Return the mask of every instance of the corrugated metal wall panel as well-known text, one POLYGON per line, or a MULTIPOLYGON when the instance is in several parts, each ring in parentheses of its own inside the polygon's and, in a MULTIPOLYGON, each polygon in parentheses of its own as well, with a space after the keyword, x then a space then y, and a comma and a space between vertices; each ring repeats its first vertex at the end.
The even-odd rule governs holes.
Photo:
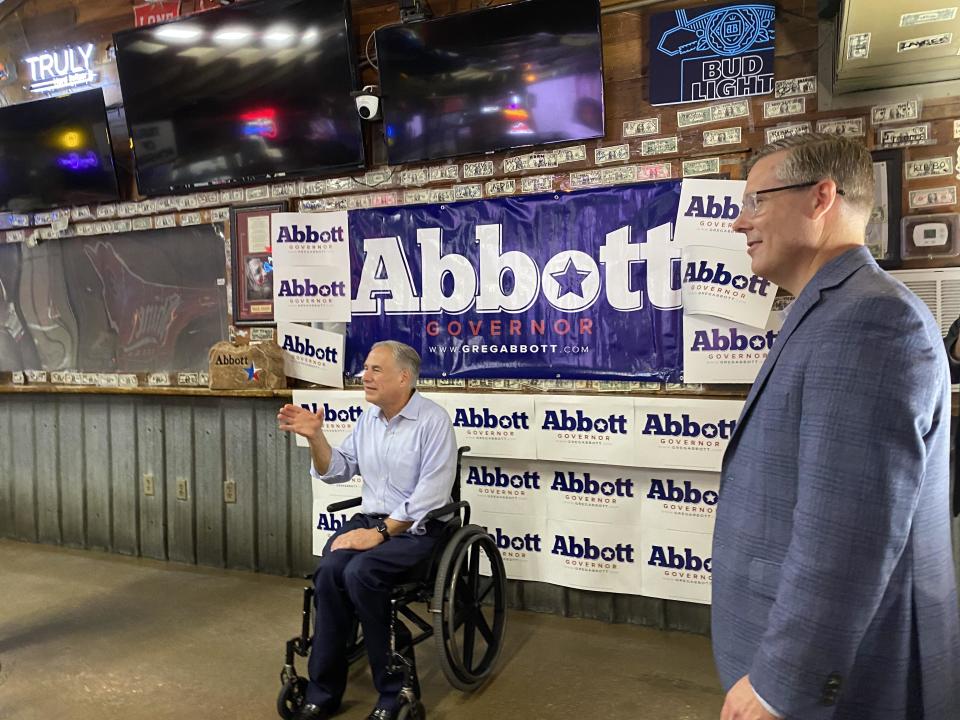
MULTIPOLYGON (((665 607, 672 602, 649 597, 616 594, 614 600, 614 614, 613 621, 663 628, 668 627, 666 620, 665 607)), ((705 611, 709 616, 709 607, 703 605, 705 611)))
POLYGON ((34 434, 35 430, 33 398, 27 397, 9 398, 8 404, 11 412, 11 448, 13 475, 14 538, 25 540, 38 541, 37 514, 35 446, 34 434))
POLYGON ((138 436, 136 402, 132 397, 117 396, 108 398, 109 416, 109 436, 111 499, 111 550, 128 555, 140 555, 140 501, 142 493, 138 462, 138 436))
POLYGON ((163 413, 163 430, 167 535, 167 553, 170 560, 187 563, 195 563, 196 559, 194 540, 194 467, 193 414, 189 399, 178 398, 167 403, 163 413), (181 482, 186 484, 185 498, 178 497, 178 486, 181 482))
POLYGON ((225 563, 225 537, 223 493, 222 489, 224 478, 224 436, 222 410, 218 401, 205 399, 194 403, 194 448, 195 468, 191 488, 194 498, 196 517, 196 544, 197 562, 207 566, 223 567, 225 563))
POLYGON ((567 617, 572 617, 593 619, 611 622, 614 615, 614 593, 592 592, 575 589, 568 589, 565 600, 567 617))
POLYGON ((289 447, 287 435, 278 430, 276 403, 261 403, 255 407, 255 422, 257 486, 256 502, 258 523, 257 534, 259 568, 267 572, 288 575, 291 571, 289 552, 290 543, 289 510, 289 447))
POLYGON ((567 615, 568 611, 567 594, 568 589, 562 586, 539 582, 525 582, 523 588, 523 607, 538 612, 548 612, 567 615))
MULTIPOLYGON (((285 433, 287 438, 290 461, 290 510, 288 518, 291 540, 291 556, 292 570, 295 574, 302 575, 312 573, 316 565, 316 560, 312 553, 312 531, 310 520, 312 513, 312 485, 309 472, 311 462, 309 453, 306 449, 296 447, 294 435, 285 433)), ((275 410, 280 409, 278 404, 275 410)))
POLYGON ((34 420, 37 517, 38 523, 37 529, 39 541, 44 543, 59 544, 61 540, 58 450, 58 433, 57 400, 56 396, 38 396, 35 401, 34 420))
POLYGON ((236 502, 225 504, 226 542, 226 560, 228 568, 254 570, 260 568, 257 550, 258 531, 257 494, 257 468, 255 448, 256 443, 254 419, 254 404, 241 400, 228 399, 223 402, 224 414, 224 481, 230 481, 235 488, 236 502))
POLYGON ((0 401, 0 536, 10 537, 14 535, 13 462, 10 404, 0 401))
POLYGON ((164 401, 152 397, 141 400, 137 405, 136 426, 138 441, 138 464, 141 487, 139 507, 140 513, 140 551, 143 556, 163 560, 167 559, 166 514, 165 449, 163 425, 164 401), (149 475, 153 480, 153 495, 144 494, 142 486, 143 479, 149 475))
POLYGON ((80 449, 83 459, 83 481, 85 488, 85 517, 87 546, 94 549, 107 550, 112 548, 111 478, 112 460, 110 450, 109 404, 105 398, 94 397, 83 400, 83 435, 80 449))
MULTIPOLYGON (((84 408, 82 402, 57 402, 58 430, 57 437, 59 476, 61 535, 63 544, 72 547, 86 547, 86 498, 85 487, 84 408)), ((107 458, 98 458, 90 452, 87 456, 90 462, 104 462, 107 458)))

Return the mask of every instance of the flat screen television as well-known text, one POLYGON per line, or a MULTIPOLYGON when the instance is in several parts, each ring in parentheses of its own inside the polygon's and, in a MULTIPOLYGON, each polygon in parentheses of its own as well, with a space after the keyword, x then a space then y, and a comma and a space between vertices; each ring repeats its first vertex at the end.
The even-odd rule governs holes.
POLYGON ((389 163, 394 164, 599 137, 604 135, 604 113, 599 0, 527 0, 515 3, 451 15, 427 21, 386 27, 376 31, 376 46, 381 84, 385 139, 389 163))
POLYGON ((23 212, 47 209, 55 207, 114 201, 118 199, 118 187, 103 95, 100 88, 9 106, 0 109, 0 211, 23 212))
POLYGON ((351 94, 356 87, 356 69, 348 0, 253 0, 155 25, 117 33, 115 37, 120 85, 133 148, 139 192, 148 196, 217 185, 243 184, 286 176, 330 174, 364 167, 363 133, 351 94))

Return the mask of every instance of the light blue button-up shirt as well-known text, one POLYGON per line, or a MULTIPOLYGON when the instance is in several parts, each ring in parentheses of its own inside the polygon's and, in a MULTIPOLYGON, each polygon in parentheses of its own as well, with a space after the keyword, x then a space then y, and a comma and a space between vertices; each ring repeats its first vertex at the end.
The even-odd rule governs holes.
POLYGON ((416 392, 397 415, 387 422, 378 406, 371 406, 363 412, 352 432, 338 448, 334 448, 327 474, 320 475, 311 465, 311 476, 327 483, 343 483, 359 473, 363 478, 361 511, 367 514, 384 514, 397 521, 414 523, 408 531, 419 535, 426 531, 420 524, 427 513, 450 502, 457 460, 457 444, 449 414, 439 405, 416 392))

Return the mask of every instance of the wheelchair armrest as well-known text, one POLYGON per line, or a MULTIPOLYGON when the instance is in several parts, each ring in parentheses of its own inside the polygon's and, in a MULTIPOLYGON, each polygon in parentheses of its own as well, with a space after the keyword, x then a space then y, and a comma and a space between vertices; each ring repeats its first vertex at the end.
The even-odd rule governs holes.
POLYGON ((333 513, 362 505, 362 498, 360 497, 353 498, 333 503, 327 506, 327 512, 333 513))
POLYGON ((443 516, 455 513, 462 509, 465 510, 464 524, 469 524, 469 503, 466 501, 458 501, 446 505, 431 511, 424 516, 425 521, 433 520, 443 516))

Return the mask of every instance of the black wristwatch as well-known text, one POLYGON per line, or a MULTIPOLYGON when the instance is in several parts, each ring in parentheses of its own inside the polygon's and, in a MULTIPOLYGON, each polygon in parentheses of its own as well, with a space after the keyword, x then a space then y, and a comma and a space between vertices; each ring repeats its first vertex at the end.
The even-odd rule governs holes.
POLYGON ((385 542, 391 540, 391 536, 384 520, 381 519, 377 521, 375 528, 383 537, 385 542))

